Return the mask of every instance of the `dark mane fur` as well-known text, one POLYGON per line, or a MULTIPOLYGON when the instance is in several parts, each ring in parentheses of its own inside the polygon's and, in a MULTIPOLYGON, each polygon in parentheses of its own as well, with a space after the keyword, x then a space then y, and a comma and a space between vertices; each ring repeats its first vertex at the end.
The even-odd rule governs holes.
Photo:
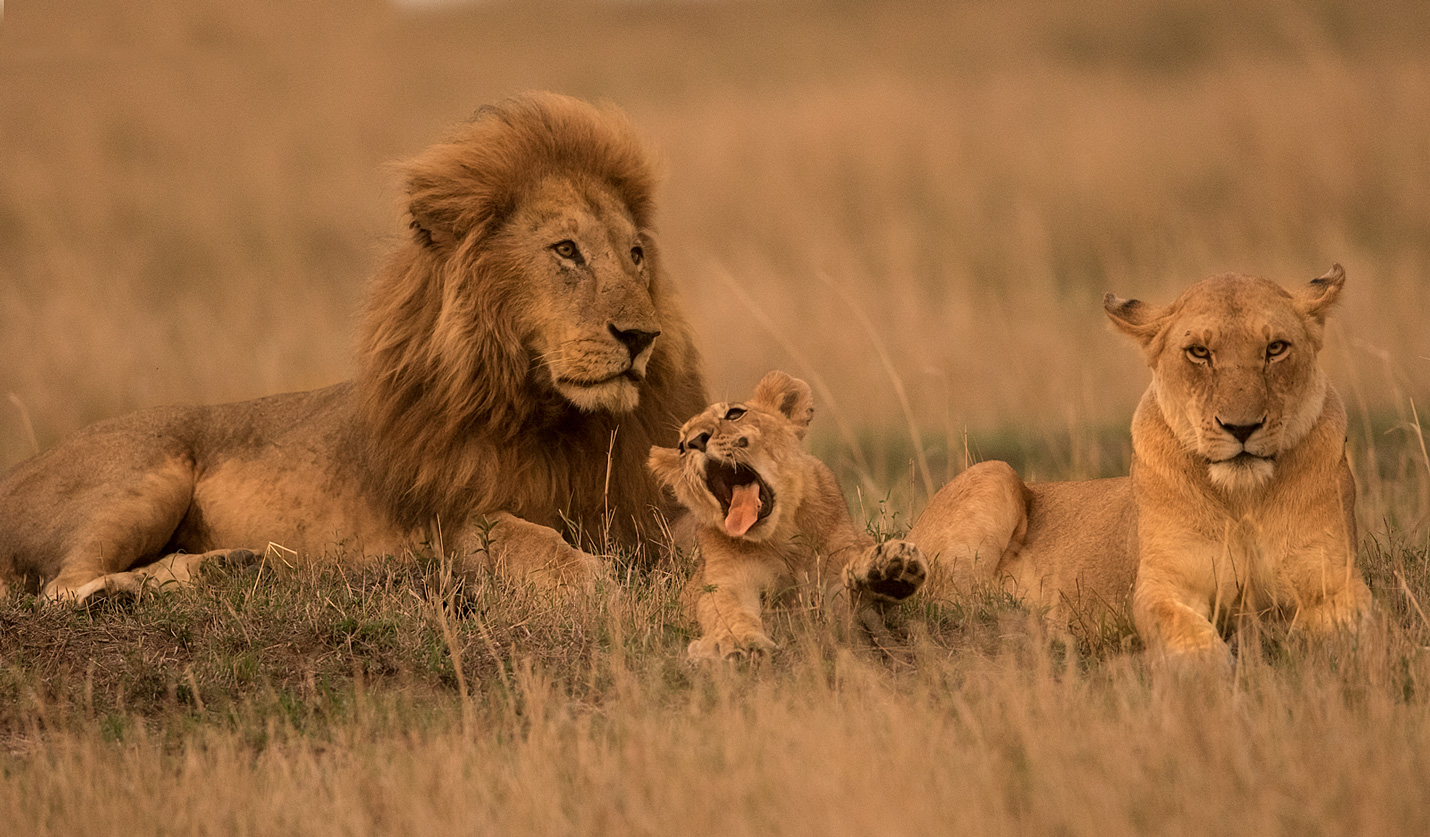
POLYGON ((651 227, 655 179, 646 149, 621 115, 553 94, 528 94, 484 109, 469 123, 404 166, 413 234, 390 258, 371 286, 360 332, 357 420, 366 487, 400 525, 414 531, 439 519, 449 527, 477 514, 502 510, 564 530, 563 517, 579 525, 589 546, 609 530, 615 541, 630 547, 654 520, 652 510, 674 510, 644 468, 650 445, 673 445, 680 423, 706 405, 706 395, 689 327, 652 252, 647 257, 663 335, 655 345, 637 410, 627 415, 583 414, 553 394, 532 372, 532 360, 517 331, 521 316, 514 292, 523 276, 485 245, 536 179, 554 175, 600 182, 620 197, 641 229, 651 227))

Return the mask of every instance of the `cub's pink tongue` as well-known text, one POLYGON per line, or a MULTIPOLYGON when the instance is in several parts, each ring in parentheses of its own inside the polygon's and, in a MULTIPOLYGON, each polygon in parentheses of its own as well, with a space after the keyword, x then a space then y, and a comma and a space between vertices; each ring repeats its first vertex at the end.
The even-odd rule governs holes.
POLYGON ((753 482, 748 484, 734 487, 728 513, 724 523, 727 533, 733 537, 742 537, 757 521, 761 505, 759 483, 753 482))

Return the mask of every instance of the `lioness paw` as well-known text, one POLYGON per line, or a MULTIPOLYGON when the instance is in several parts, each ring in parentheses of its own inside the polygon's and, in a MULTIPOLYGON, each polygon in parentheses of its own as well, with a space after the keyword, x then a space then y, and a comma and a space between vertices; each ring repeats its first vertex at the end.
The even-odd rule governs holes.
POLYGON ((885 600, 900 601, 908 598, 918 591, 927 579, 928 570, 927 563, 917 546, 903 540, 893 540, 874 546, 863 559, 850 565, 845 583, 851 588, 885 600))

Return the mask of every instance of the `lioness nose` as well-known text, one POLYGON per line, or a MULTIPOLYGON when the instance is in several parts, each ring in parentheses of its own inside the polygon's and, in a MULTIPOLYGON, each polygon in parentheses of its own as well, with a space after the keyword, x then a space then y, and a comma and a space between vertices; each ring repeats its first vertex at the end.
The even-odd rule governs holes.
POLYGON ((704 452, 706 450, 707 444, 711 436, 710 432, 703 432, 686 441, 686 447, 704 452))
POLYGON ((619 329, 614 323, 608 323, 608 329, 616 340, 626 346, 633 359, 648 347, 660 335, 660 331, 647 331, 636 329, 619 329))
POLYGON ((1251 424, 1228 424, 1221 422, 1218 418, 1217 422, 1220 427, 1230 434, 1240 442, 1244 444, 1250 436, 1263 426, 1264 422, 1258 422, 1251 424))

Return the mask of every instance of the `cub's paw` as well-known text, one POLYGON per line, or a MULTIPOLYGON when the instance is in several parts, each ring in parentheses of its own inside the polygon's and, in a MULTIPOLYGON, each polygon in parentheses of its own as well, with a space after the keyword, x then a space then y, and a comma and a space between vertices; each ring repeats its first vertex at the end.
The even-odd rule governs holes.
POLYGON ((739 636, 729 632, 722 632, 707 635, 692 641, 687 648, 687 658, 693 662, 711 662, 734 661, 749 659, 757 662, 767 656, 777 647, 773 640, 762 632, 752 631, 739 636))
POLYGON ((908 598, 918 591, 927 579, 928 565, 919 549, 910 542, 899 540, 892 540, 875 546, 861 559, 851 564, 846 570, 846 585, 852 589, 887 601, 900 601, 908 598))

